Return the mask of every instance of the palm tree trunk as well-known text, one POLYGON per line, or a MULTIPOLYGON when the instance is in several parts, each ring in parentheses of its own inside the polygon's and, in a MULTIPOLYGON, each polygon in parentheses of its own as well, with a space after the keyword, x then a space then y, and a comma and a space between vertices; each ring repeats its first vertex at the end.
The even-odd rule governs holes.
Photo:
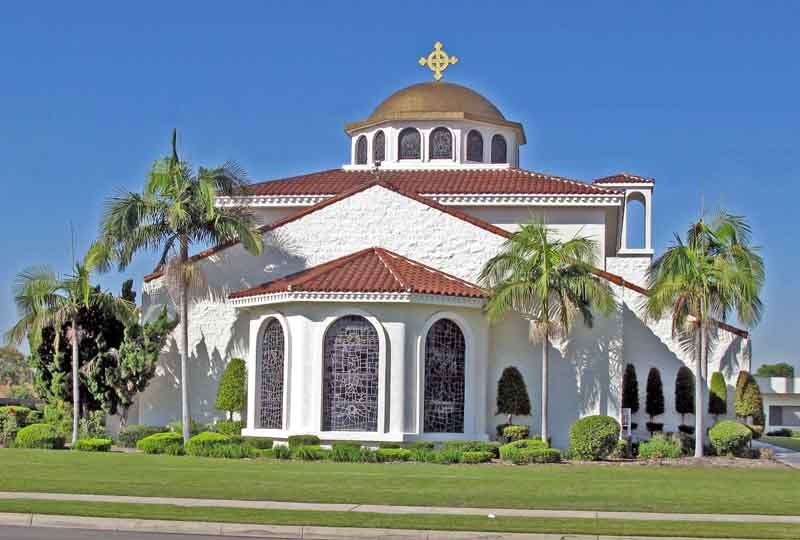
POLYGON ((699 339, 700 345, 699 350, 696 356, 697 360, 695 372, 695 457, 703 457, 704 453, 704 391, 705 379, 704 375, 706 358, 705 351, 706 346, 705 325, 701 320, 699 327, 699 339))
POLYGON ((78 439, 78 432, 80 409, 79 362, 79 344, 77 322, 77 318, 73 317, 71 322, 72 344, 72 374, 73 396, 73 420, 71 444, 74 446, 78 439))
POLYGON ((543 339, 542 360, 542 379, 541 402, 541 434, 542 440, 549 444, 548 419, 548 375, 549 353, 549 337, 546 331, 543 339))
POLYGON ((184 443, 188 442, 191 436, 191 418, 189 406, 189 388, 188 365, 189 344, 188 335, 188 297, 189 291, 187 280, 184 272, 188 259, 188 240, 184 235, 181 239, 180 289, 181 315, 181 392, 182 414, 182 432, 184 443))

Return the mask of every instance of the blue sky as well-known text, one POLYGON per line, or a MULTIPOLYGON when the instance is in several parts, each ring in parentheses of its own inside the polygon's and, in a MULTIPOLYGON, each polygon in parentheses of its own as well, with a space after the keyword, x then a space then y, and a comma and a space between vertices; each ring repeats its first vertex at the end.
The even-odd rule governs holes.
MULTIPOLYGON (((0 326, 4 331, 14 320, 11 289, 16 272, 33 264, 46 264, 68 272, 70 259, 69 221, 74 223, 80 252, 92 241, 105 198, 121 188, 139 190, 151 161, 168 151, 170 129, 180 128, 182 156, 202 166, 234 158, 258 180, 340 166, 349 155, 343 124, 364 117, 387 95, 406 85, 431 79, 417 61, 437 39, 462 61, 446 73, 446 80, 470 86, 490 98, 508 118, 524 123, 528 137, 521 163, 525 168, 588 180, 622 170, 656 178, 653 238, 659 251, 699 213, 702 192, 707 209, 722 206, 750 218, 767 263, 766 316, 754 332, 755 362, 788 361, 800 366, 797 344, 799 292, 792 270, 800 265, 794 228, 800 174, 799 10, 790 2, 466 2, 139 2, 6 2, 0 9, 0 206, 0 326)), ((139 279, 152 267, 153 257, 142 256, 124 276, 104 275, 101 283, 116 290, 123 276, 139 279)))

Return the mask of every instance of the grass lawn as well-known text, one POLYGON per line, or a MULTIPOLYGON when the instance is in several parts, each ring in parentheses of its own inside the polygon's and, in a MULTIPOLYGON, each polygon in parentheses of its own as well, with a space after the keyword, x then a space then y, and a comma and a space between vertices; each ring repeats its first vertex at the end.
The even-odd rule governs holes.
POLYGON ((767 436, 763 436, 761 440, 768 443, 788 449, 800 452, 800 437, 785 437, 767 436))
POLYGON ((13 500, 0 500, 0 512, 12 512, 106 517, 285 525, 303 525, 380 528, 396 528, 434 530, 449 530, 608 535, 630 535, 770 539, 800 539, 800 525, 764 523, 732 523, 577 519, 500 517, 495 519, 479 516, 423 515, 399 515, 368 513, 231 509, 208 507, 182 507, 162 505, 13 500))
POLYGON ((414 506, 450 506, 742 514, 800 514, 800 471, 786 468, 761 468, 557 465, 505 466, 450 466, 430 464, 362 464, 263 460, 253 461, 111 453, 99 454, 68 451, 0 450, 0 491, 19 491, 179 497, 407 505, 414 506))

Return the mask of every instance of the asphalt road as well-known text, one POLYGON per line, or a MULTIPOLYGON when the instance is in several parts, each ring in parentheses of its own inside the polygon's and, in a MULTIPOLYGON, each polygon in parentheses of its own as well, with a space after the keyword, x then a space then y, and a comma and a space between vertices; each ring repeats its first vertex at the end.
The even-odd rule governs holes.
POLYGON ((132 540, 156 540, 160 539, 171 540, 207 540, 223 538, 227 540, 238 540, 235 537, 208 536, 191 534, 187 535, 156 533, 138 533, 90 530, 29 527, 0 527, 0 540, 74 540, 97 539, 132 540))

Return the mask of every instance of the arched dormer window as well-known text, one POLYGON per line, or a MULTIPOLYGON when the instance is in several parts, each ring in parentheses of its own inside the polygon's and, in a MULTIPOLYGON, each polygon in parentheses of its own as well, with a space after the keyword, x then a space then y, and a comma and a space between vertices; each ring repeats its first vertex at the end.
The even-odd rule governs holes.
POLYGON ((373 162, 381 162, 385 160, 385 136, 383 130, 377 132, 374 136, 373 141, 373 162))
POLYGON ((507 144, 505 138, 501 135, 497 134, 492 137, 491 146, 491 163, 495 164, 498 163, 507 163, 507 144))
POLYGON ((358 139, 356 143, 356 164, 367 164, 367 140, 365 136, 361 135, 358 139))
POLYGON ((468 133, 467 140, 467 161, 483 162, 483 138, 480 132, 476 130, 472 130, 468 133))
POLYGON ((438 127, 431 132, 429 143, 429 155, 430 159, 452 159, 452 133, 446 128, 442 127, 438 127))
POLYGON ((398 142, 399 151, 398 153, 399 159, 421 159, 421 140, 419 131, 414 128, 405 128, 399 133, 398 142))

